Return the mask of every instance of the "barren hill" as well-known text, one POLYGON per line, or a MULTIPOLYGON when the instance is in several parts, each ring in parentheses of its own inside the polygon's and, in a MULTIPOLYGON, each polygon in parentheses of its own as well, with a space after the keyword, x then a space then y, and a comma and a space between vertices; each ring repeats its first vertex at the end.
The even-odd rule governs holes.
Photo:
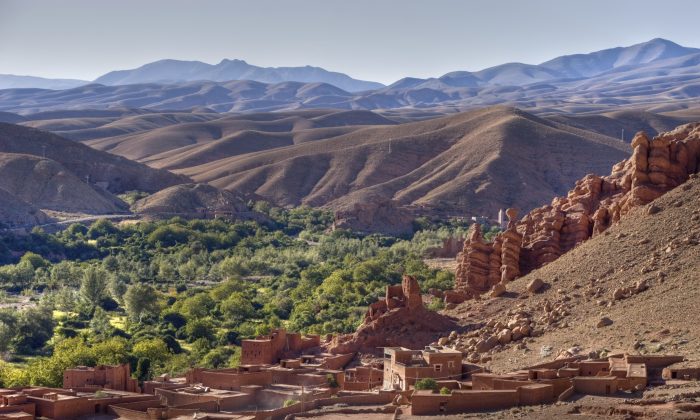
POLYGON ((230 191, 220 190, 205 184, 183 184, 167 188, 134 203, 131 209, 141 214, 156 215, 169 217, 176 216, 187 216, 210 217, 215 214, 223 214, 229 216, 247 213, 248 209, 243 198, 230 191))
POLYGON ((6 153, 0 153, 0 188, 12 194, 21 200, 41 209, 99 214, 106 214, 126 211, 128 207, 124 202, 107 192, 96 189, 77 177, 60 164, 52 160, 29 155, 6 153))
POLYGON ((50 220, 47 215, 37 208, 13 195, 0 187, 0 225, 8 227, 13 227, 28 226, 46 223, 50 220))
POLYGON ((645 111, 623 109, 599 114, 564 114, 548 115, 547 119, 608 136, 630 142, 635 133, 643 131, 652 135, 671 130, 680 125, 694 121, 700 120, 700 111, 689 112, 685 115, 679 115, 649 112, 645 111))
POLYGON ((124 118, 96 128, 61 132, 67 137, 84 141, 92 147, 146 163, 154 167, 169 169, 185 168, 223 158, 332 137, 354 131, 367 125, 388 125, 396 123, 369 111, 307 110, 292 112, 234 115, 202 114, 155 114, 124 118))
POLYGON ((396 201, 399 205, 432 208, 450 213, 493 214, 501 207, 515 205, 521 208, 532 208, 564 192, 576 179, 589 172, 605 173, 612 164, 626 157, 629 152, 627 145, 613 139, 545 120, 512 108, 496 107, 423 121, 392 126, 366 127, 335 137, 237 156, 228 157, 177 171, 190 176, 198 182, 208 182, 217 187, 258 194, 280 205, 345 206, 349 203, 380 199, 396 201))
POLYGON ((47 132, 16 125, 0 123, 0 152, 9 153, 25 154, 48 158, 59 163, 74 175, 83 180, 88 179, 91 184, 104 185, 105 189, 113 193, 117 193, 133 190, 139 190, 152 192, 177 184, 188 182, 186 177, 162 170, 154 169, 142 164, 117 156, 96 150, 84 145, 47 132))

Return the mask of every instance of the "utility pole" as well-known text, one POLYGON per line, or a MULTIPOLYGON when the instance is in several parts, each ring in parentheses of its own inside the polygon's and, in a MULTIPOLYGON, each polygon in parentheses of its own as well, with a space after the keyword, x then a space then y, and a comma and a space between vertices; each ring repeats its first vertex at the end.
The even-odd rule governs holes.
POLYGON ((624 143, 625 140, 624 139, 624 128, 622 128, 621 135, 621 139, 624 143))
POLYGON ((46 158, 46 147, 47 147, 46 145, 42 145, 42 154, 43 158, 46 158))
POLYGON ((300 413, 302 413, 303 415, 304 409, 304 386, 302 383, 301 388, 301 409, 300 413))

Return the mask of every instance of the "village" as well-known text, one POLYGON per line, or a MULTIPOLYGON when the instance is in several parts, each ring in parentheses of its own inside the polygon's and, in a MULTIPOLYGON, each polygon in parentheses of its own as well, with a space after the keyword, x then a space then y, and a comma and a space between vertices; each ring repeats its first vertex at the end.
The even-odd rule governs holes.
MULTIPOLYGON (((30 387, 0 390, 0 420, 32 420, 38 418, 65 420, 79 418, 164 419, 282 419, 375 413, 392 418, 402 415, 424 416, 476 412, 564 402, 578 395, 623 396, 640 392, 651 386, 667 383, 679 384, 700 379, 700 367, 687 367, 683 355, 649 355, 611 354, 604 358, 564 357, 504 374, 490 372, 483 367, 464 361, 462 351, 435 343, 418 350, 398 346, 378 348, 382 356, 363 364, 355 352, 337 352, 349 344, 340 345, 338 336, 303 335, 278 329, 268 335, 243 341, 240 367, 227 369, 192 368, 184 377, 161 376, 141 383, 132 378, 130 365, 78 367, 64 371, 63 388, 30 387)), ((422 309, 413 280, 409 277, 399 286, 390 286, 380 308, 376 305, 370 308, 368 319, 386 318, 407 309, 418 312, 422 309)))

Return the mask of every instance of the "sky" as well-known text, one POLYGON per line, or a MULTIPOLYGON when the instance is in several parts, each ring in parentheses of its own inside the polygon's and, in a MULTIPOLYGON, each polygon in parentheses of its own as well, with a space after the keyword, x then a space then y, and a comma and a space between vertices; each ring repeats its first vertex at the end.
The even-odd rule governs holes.
POLYGON ((659 37, 668 39, 685 46, 700 47, 700 1, 696 0, 390 0, 196 0, 0 0, 0 73, 92 80, 111 70, 134 68, 146 63, 167 58, 217 63, 225 58, 238 58, 259 66, 292 66, 311 65, 345 73, 360 79, 390 83, 404 77, 436 77, 451 71, 466 70, 474 71, 507 62, 539 63, 560 55, 590 52, 612 47, 630 45, 659 37))

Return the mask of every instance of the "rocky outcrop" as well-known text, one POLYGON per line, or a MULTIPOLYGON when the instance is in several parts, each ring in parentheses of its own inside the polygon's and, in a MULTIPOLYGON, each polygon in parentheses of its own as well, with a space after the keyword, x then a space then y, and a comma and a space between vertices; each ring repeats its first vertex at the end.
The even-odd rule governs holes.
POLYGON ((458 255, 458 265, 455 280, 455 289, 466 297, 492 290, 492 294, 499 295, 505 291, 505 285, 520 274, 519 262, 522 237, 516 228, 515 220, 518 212, 514 209, 508 209, 506 213, 509 219, 508 227, 505 231, 497 236, 492 243, 486 243, 482 237, 480 224, 473 224, 470 236, 465 243, 463 252, 458 255))
POLYGON ((515 213, 510 210, 510 222, 507 230, 496 237, 492 243, 484 243, 479 227, 475 225, 462 253, 458 257, 458 266, 455 283, 457 291, 466 297, 486 292, 500 282, 501 286, 492 290, 492 295, 503 294, 503 286, 521 274, 525 274, 554 260, 590 237, 600 234, 627 214, 633 208, 645 205, 684 182, 700 168, 700 123, 684 125, 650 139, 641 131, 632 140, 633 153, 630 158, 615 165, 608 176, 587 175, 576 183, 575 187, 564 197, 557 197, 548 205, 533 210, 519 221, 514 223, 515 213), (496 276, 500 267, 501 277, 496 276))
POLYGON ((456 324, 449 318, 438 314, 425 308, 423 304, 419 285, 415 278, 408 276, 404 276, 400 285, 387 286, 385 298, 370 305, 363 322, 354 334, 347 334, 334 337, 328 347, 329 351, 336 354, 353 353, 351 352, 378 353, 380 347, 391 346, 400 346, 418 350, 437 339, 441 333, 456 329, 456 324))

